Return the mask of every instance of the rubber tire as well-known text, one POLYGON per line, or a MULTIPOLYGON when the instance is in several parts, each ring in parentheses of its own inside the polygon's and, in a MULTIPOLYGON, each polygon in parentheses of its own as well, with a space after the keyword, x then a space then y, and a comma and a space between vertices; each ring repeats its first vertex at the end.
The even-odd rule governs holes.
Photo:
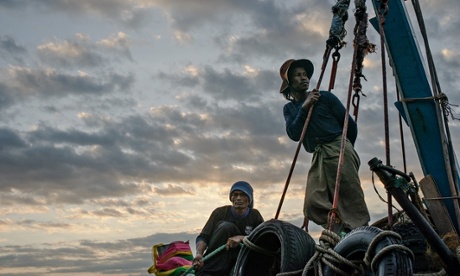
MULTIPOLYGON (((363 260, 366 252, 370 244, 377 234, 378 234, 384 231, 380 229, 372 226, 363 226, 355 229, 349 233, 338 243, 334 249, 334 251, 349 260, 363 260)), ((399 250, 395 250, 387 254, 380 262, 377 267, 377 271, 372 272, 370 267, 364 271, 364 275, 406 276, 404 275, 413 276, 412 260, 409 255, 399 250)), ((395 244, 401 244, 403 243, 392 237, 388 236, 380 241, 375 248, 375 252, 378 252, 388 245, 395 244)), ((340 275, 334 271, 329 267, 323 264, 324 276, 340 275)), ((336 266, 350 274, 352 273, 351 269, 345 265, 338 265, 336 266)))
POLYGON ((272 256, 255 251, 245 246, 242 247, 238 256, 234 269, 234 275, 264 276, 275 275, 281 272, 286 272, 295 271, 303 269, 310 258, 314 255, 316 244, 312 237, 306 232, 300 228, 290 223, 272 219, 263 223, 256 228, 252 232, 247 238, 256 245, 265 249, 270 252, 279 252, 274 256, 272 256))

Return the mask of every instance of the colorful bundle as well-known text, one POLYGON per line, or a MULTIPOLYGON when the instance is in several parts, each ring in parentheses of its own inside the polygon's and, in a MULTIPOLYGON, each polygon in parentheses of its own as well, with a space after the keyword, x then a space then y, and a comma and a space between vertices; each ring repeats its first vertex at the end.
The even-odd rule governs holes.
POLYGON ((176 241, 168 244, 160 244, 154 245, 152 249, 153 261, 154 264, 148 269, 148 273, 153 273, 157 276, 180 276, 192 266, 193 255, 188 241, 184 242, 180 241, 176 241))

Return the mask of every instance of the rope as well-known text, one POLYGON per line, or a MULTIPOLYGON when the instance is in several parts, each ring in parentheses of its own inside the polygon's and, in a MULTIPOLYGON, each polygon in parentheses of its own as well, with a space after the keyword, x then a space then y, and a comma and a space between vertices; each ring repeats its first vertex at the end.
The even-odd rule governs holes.
MULTIPOLYGON (((395 251, 401 251, 408 255, 414 261, 414 255, 412 251, 402 244, 393 244, 386 246, 373 256, 377 246, 384 238, 392 237, 401 241, 402 239, 400 235, 392 231, 384 231, 376 235, 369 245, 363 260, 356 260, 350 261, 333 250, 341 239, 339 235, 332 231, 325 229, 320 236, 319 241, 315 248, 316 252, 309 260, 303 269, 294 271, 276 273, 276 276, 285 276, 298 275, 307 276, 309 271, 313 269, 318 276, 324 276, 323 265, 326 265, 339 275, 363 275, 364 271, 364 266, 371 267, 372 271, 377 271, 377 266, 385 256, 395 251), (352 272, 341 269, 339 266, 352 268, 352 272)), ((260 253, 267 255, 275 255, 280 252, 268 251, 261 247, 255 245, 245 237, 244 244, 260 253)), ((442 276, 446 274, 443 268, 442 270, 433 274, 414 274, 418 276, 442 276)), ((460 247, 456 249, 457 256, 460 260, 460 247)))
MULTIPOLYGON (((356 260, 350 261, 333 250, 333 249, 340 240, 340 236, 329 230, 324 230, 319 240, 319 244, 316 247, 316 251, 312 258, 306 264, 302 272, 302 276, 306 276, 310 270, 315 269, 316 275, 323 276, 323 265, 326 265, 332 269, 336 274, 341 275, 363 275, 364 271, 364 266, 370 266, 374 272, 376 271, 376 267, 386 255, 396 250, 401 251, 409 255, 413 261, 414 257, 412 251, 403 245, 399 244, 394 244, 387 246, 374 255, 376 247, 381 240, 390 236, 401 240, 401 236, 395 232, 389 231, 384 231, 375 236, 368 248, 362 261, 356 260), (354 270, 351 272, 346 272, 338 267, 343 266, 349 267, 354 270)), ((294 272, 276 274, 278 275, 295 275, 299 274, 299 271, 292 271, 294 272)), ((457 251, 458 256, 460 256, 460 246, 457 251)))
POLYGON ((443 276, 447 275, 446 271, 443 269, 440 270, 440 271, 432 273, 417 273, 413 275, 420 276, 443 276))
POLYGON ((443 93, 437 95, 429 97, 411 98, 404 98, 399 101, 404 102, 412 102, 416 101, 433 100, 441 100, 441 102, 448 102, 447 96, 443 93))
POLYGON ((347 33, 345 28, 345 24, 348 19, 348 11, 350 0, 337 0, 336 4, 332 8, 333 16, 329 33, 329 37, 326 43, 328 48, 334 48, 336 52, 332 53, 333 63, 331 70, 330 79, 328 90, 330 91, 334 88, 336 76, 338 65, 340 59, 340 55, 339 50, 345 46, 346 42, 343 40, 347 33))
MULTIPOLYGON (((388 201, 385 200, 380 194, 376 187, 375 183, 374 172, 372 172, 372 182, 374 190, 378 196, 381 201, 387 204, 389 204, 388 201)), ((392 208, 393 208, 399 213, 400 211, 396 206, 392 205, 391 204, 392 208)))
POLYGON ((376 247, 380 241, 388 237, 392 237, 397 239, 400 241, 402 240, 401 236, 395 232, 391 231, 383 231, 374 237, 368 248, 364 258, 364 262, 366 265, 371 267, 373 271, 376 271, 376 267, 383 257, 395 250, 399 250, 404 252, 410 256, 413 261, 414 255, 412 251, 403 245, 399 244, 394 244, 386 246, 382 249, 374 256, 374 252, 376 251, 376 247))
POLYGON ((252 250, 265 255, 272 256, 276 256, 280 252, 279 250, 275 251, 269 250, 265 248, 258 246, 250 241, 247 237, 246 235, 243 239, 243 242, 245 246, 252 250))
POLYGON ((426 198, 425 196, 424 200, 438 200, 453 199, 460 199, 460 196, 450 196, 448 197, 438 197, 426 198))
POLYGON ((374 53, 376 45, 369 42, 366 34, 367 30, 368 15, 366 12, 367 8, 364 0, 355 0, 355 14, 356 24, 354 30, 355 37, 354 42, 354 47, 357 48, 356 62, 354 68, 354 74, 353 89, 355 92, 353 99, 354 113, 355 121, 357 121, 359 105, 360 97, 361 93, 365 98, 366 96, 362 91, 361 78, 367 81, 367 80, 362 71, 364 58, 368 53, 374 53))
MULTIPOLYGON (((331 207, 330 211, 328 213, 326 225, 329 226, 333 225, 337 223, 341 223, 343 222, 340 217, 340 214, 338 208, 331 207), (334 219, 334 222, 331 222, 332 219, 334 219)), ((332 227, 327 227, 328 229, 332 231, 333 230, 332 227)))
MULTIPOLYGON (((353 69, 350 75, 350 77, 348 93, 344 123, 342 134, 341 144, 337 170, 335 187, 333 201, 332 205, 332 209, 338 209, 339 194, 341 181, 341 176, 342 172, 344 155, 346 143, 348 127, 349 118, 348 114, 349 114, 350 101, 351 97, 352 84, 353 74, 353 69)), ((333 229, 335 220, 336 214, 335 212, 331 212, 329 228, 331 230, 333 229)), ((354 67, 357 51, 356 47, 353 54, 352 63, 352 70, 354 67)))
POLYGON ((348 13, 347 13, 350 1, 351 0, 338 0, 334 6, 332 7, 333 17, 329 33, 329 37, 326 43, 331 47, 340 49, 346 44, 343 40, 347 33, 344 27, 345 24, 348 19, 348 13))
POLYGON ((323 231, 321 236, 319 240, 319 245, 316 245, 316 251, 314 255, 307 263, 302 272, 303 276, 307 275, 309 270, 315 269, 319 276, 323 275, 322 265, 324 264, 328 266, 337 273, 341 275, 348 275, 350 274, 340 269, 337 265, 343 265, 351 267, 356 271, 363 273, 363 268, 355 261, 350 261, 346 259, 342 256, 333 250, 333 249, 340 240, 340 236, 332 231, 326 229, 323 231))
POLYGON ((303 271, 299 270, 296 270, 298 271, 286 272, 281 272, 276 274, 276 276, 285 276, 298 275, 303 271))
POLYGON ((377 266, 382 259, 388 254, 391 253, 395 250, 397 250, 402 251, 406 253, 411 257, 412 261, 414 260, 414 256, 412 251, 405 246, 400 244, 393 244, 385 247, 376 254, 372 260, 371 265, 370 265, 373 271, 377 271, 377 266))
POLYGON ((439 94, 430 97, 412 98, 406 98, 399 100, 402 102, 412 102, 416 101, 433 100, 439 101, 439 103, 442 107, 444 116, 447 117, 451 116, 453 120, 457 119, 459 119, 454 117, 451 107, 458 107, 459 105, 450 104, 448 100, 448 99, 447 95, 443 93, 439 93, 439 94))
POLYGON ((346 42, 343 40, 347 33, 345 28, 345 24, 348 19, 348 11, 350 0, 337 0, 336 4, 332 8, 333 16, 329 33, 329 37, 326 42, 327 47, 332 49, 334 47, 335 51, 332 55, 333 60, 333 64, 331 70, 330 80, 328 90, 330 91, 334 88, 336 76, 338 65, 340 59, 340 55, 339 50, 345 46, 346 42))

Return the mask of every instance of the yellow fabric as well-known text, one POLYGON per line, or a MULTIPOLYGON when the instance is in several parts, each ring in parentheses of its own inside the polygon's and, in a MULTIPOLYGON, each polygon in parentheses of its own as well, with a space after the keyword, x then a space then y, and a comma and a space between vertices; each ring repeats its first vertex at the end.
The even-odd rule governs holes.
POLYGON ((154 273, 157 276, 171 276, 180 275, 184 272, 190 268, 190 266, 183 266, 173 269, 166 271, 161 271, 156 268, 154 264, 153 266, 152 266, 148 269, 148 273, 150 274, 154 273))

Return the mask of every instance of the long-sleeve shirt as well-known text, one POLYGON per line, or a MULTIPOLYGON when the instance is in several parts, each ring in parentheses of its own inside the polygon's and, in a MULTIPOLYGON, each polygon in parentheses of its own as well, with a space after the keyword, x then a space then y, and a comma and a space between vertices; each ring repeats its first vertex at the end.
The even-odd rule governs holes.
POLYGON ((238 227, 239 231, 239 235, 249 235, 251 231, 264 221, 261 215, 257 209, 249 208, 246 213, 241 216, 237 214, 231 205, 227 205, 218 208, 213 211, 211 215, 206 224, 199 235, 196 240, 197 244, 200 240, 207 242, 208 244, 217 226, 220 221, 226 221, 234 223, 238 227))
MULTIPOLYGON (((338 136, 342 134, 345 119, 346 109, 339 99, 333 93, 326 91, 320 91, 321 95, 315 104, 303 142, 304 148, 310 153, 314 152, 316 145, 320 143, 328 143, 338 136)), ((304 101, 291 101, 284 106, 283 111, 286 123, 286 131, 289 137, 294 141, 299 141, 309 110, 301 108, 304 101)), ((349 114, 348 123, 347 137, 354 146, 357 135, 357 124, 349 114)))

